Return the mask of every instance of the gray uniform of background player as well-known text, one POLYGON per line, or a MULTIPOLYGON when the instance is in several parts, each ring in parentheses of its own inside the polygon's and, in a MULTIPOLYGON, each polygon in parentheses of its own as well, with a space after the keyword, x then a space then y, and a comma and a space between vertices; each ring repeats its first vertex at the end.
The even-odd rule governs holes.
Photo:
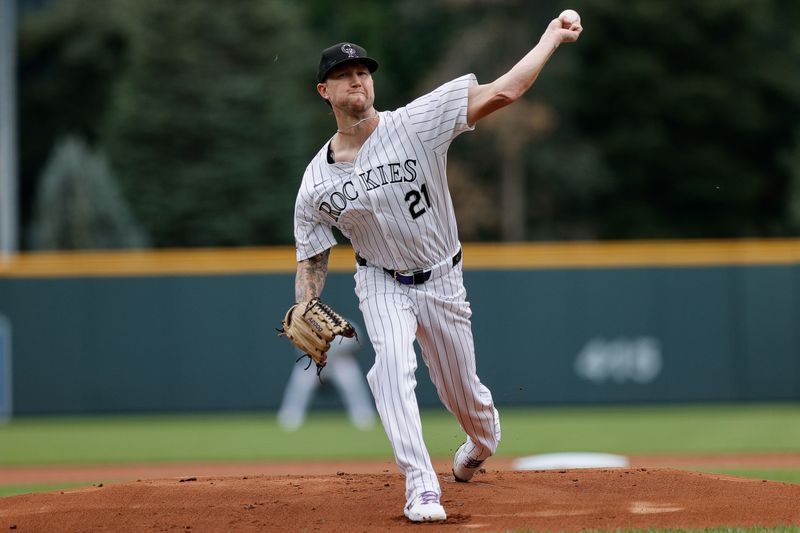
MULTIPOLYGON (((303 361, 294 365, 285 389, 281 405, 277 414, 277 420, 284 429, 292 431, 300 427, 304 421, 315 391, 324 383, 332 383, 340 394, 352 424, 359 429, 366 430, 372 428, 375 422, 375 409, 363 374, 356 356, 367 340, 360 341, 355 338, 339 337, 331 343, 326 366, 318 377, 316 372, 306 371, 306 366, 303 361)), ((363 337, 360 330, 351 319, 359 337, 363 337)))
POLYGON ((416 337, 440 398, 458 420, 469 439, 463 449, 469 462, 476 463, 494 453, 500 437, 499 419, 490 394, 477 377, 470 320, 471 312, 464 290, 455 217, 446 179, 447 149, 454 138, 482 118, 522 96, 533 83, 546 62, 562 42, 576 41, 582 28, 554 18, 536 46, 505 74, 490 84, 478 85, 472 74, 451 81, 397 111, 376 113, 371 73, 378 64, 353 44, 343 43, 323 51, 317 90, 331 105, 339 128, 306 168, 295 207, 295 232, 298 265, 295 289, 295 301, 307 301, 322 294, 330 248, 336 243, 330 226, 337 226, 351 241, 356 251, 365 259, 355 273, 356 291, 377 359, 367 377, 384 427, 392 445, 397 463, 406 477, 406 515, 413 520, 444 519, 445 514, 439 503, 440 486, 423 441, 420 418, 414 390, 417 361, 412 347, 416 337), (425 269, 425 283, 406 285, 387 275, 385 270, 425 269), (338 54, 346 59, 330 71, 326 61, 338 54))

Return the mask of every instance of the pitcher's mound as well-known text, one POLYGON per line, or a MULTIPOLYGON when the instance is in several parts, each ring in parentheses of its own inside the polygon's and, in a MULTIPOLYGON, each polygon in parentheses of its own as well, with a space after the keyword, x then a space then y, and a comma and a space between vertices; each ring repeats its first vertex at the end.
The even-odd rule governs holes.
POLYGON ((446 522, 431 526, 411 524, 403 515, 404 479, 398 474, 340 474, 324 476, 276 476, 179 478, 142 481, 0 498, 0 530, 5 531, 233 531, 380 531, 430 527, 437 531, 492 531, 515 530, 563 531, 665 528, 702 528, 712 526, 761 526, 800 525, 800 485, 667 469, 613 468, 516 472, 492 471, 477 475, 471 483, 456 483, 449 474, 441 474, 444 506, 449 516, 446 522))

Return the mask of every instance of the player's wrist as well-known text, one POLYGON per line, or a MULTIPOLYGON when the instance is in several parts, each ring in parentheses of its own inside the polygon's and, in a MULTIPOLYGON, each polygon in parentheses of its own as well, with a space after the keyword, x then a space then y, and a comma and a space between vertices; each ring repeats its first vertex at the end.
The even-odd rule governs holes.
POLYGON ((558 48, 562 41, 561 37, 557 31, 546 31, 542 36, 539 42, 540 46, 546 47, 550 50, 554 50, 558 48))

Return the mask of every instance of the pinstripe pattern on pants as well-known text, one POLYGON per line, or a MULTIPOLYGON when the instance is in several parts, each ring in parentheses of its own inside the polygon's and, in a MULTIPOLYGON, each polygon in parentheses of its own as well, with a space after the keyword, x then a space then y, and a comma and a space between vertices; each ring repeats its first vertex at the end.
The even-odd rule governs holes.
POLYGON ((367 376, 383 426, 392 445, 397 464, 406 478, 406 496, 408 500, 425 491, 440 493, 440 486, 423 438, 420 414, 415 392, 417 361, 414 345, 415 338, 420 344, 423 360, 428 368, 431 379, 443 404, 457 419, 472 445, 470 456, 476 459, 485 459, 494 453, 500 439, 499 418, 490 392, 477 377, 471 322, 471 311, 463 284, 463 276, 460 263, 441 276, 423 284, 410 286, 397 283, 380 268, 368 266, 358 268, 355 276, 357 293, 368 333, 376 354, 375 363, 367 376))

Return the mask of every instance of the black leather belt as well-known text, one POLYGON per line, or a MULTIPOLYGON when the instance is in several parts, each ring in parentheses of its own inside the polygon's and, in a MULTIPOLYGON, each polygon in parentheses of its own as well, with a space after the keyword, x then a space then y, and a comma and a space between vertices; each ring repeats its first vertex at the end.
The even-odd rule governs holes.
MULTIPOLYGON (((408 271, 400 271, 384 268, 383 269, 388 275, 402 284, 409 285, 414 285, 421 284, 429 280, 433 269, 420 269, 408 271)), ((458 265, 462 258, 462 250, 460 249, 452 258, 452 266, 458 265)), ((367 261, 356 252, 356 261, 359 266, 367 266, 367 261)))

